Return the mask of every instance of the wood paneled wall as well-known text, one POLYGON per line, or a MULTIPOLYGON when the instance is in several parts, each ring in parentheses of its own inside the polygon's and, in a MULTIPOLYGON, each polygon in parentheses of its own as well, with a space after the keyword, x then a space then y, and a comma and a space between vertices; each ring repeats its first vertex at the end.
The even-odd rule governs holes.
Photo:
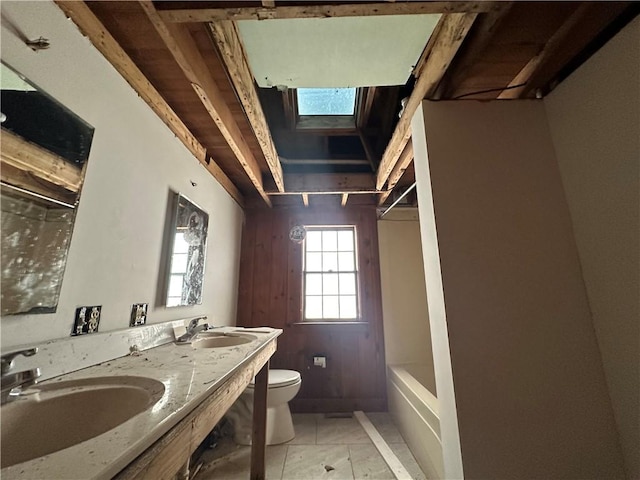
POLYGON ((298 370, 302 376, 301 391, 291 403, 291 410, 301 412, 348 412, 356 410, 386 411, 385 369, 376 214, 373 206, 357 206, 344 208, 310 208, 278 207, 271 209, 247 209, 242 241, 238 305, 238 326, 269 326, 283 329, 285 333, 278 339, 278 349, 271 361, 271 367, 298 370), (302 278, 303 246, 289 240, 289 231, 293 225, 356 225, 361 318, 358 322, 342 323, 302 323, 302 278), (313 355, 327 356, 327 368, 313 366, 313 355))

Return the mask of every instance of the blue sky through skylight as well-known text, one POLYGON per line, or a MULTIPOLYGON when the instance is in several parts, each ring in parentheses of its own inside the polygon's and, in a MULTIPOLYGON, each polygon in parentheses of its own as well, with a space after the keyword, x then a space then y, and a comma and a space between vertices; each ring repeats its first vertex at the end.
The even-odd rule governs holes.
POLYGON ((355 106, 356 88, 297 88, 298 115, 354 115, 355 106))

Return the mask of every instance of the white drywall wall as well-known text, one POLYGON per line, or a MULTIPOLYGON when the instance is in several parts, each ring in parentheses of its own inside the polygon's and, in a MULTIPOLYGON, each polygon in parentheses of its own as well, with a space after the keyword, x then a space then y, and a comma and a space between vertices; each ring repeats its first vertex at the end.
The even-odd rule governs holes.
POLYGON ((234 201, 201 165, 53 2, 28 2, 2 1, 2 59, 96 128, 69 253, 58 309, 55 314, 6 316, 1 319, 2 348, 69 336, 76 308, 85 305, 103 305, 100 332, 128 327, 132 303, 150 303, 149 323, 207 314, 211 323, 229 325, 235 322, 242 211, 234 201), (209 213, 209 233, 202 305, 168 309, 154 307, 160 265, 162 240, 169 190, 183 193, 209 213), (36 53, 24 44, 19 35, 31 38, 49 38, 51 48, 36 53))
POLYGON ((420 214, 420 226, 424 273, 426 287, 435 376, 438 398, 444 471, 444 479, 461 479, 465 478, 461 448, 456 400, 452 369, 452 363, 441 266, 429 161, 427 151, 426 134, 423 105, 417 109, 412 120, 412 142, 414 150, 414 162, 418 203, 420 214))
POLYGON ((385 345, 385 358, 388 365, 418 363, 424 366, 424 386, 436 395, 433 360, 422 255, 418 210, 397 208, 391 211, 378 222, 378 232, 385 345))
POLYGON ((545 99, 545 106, 571 216, 592 314, 625 459, 628 478, 640 479, 640 248, 640 18, 636 18, 545 99))
POLYGON ((465 478, 539 478, 624 479, 622 456, 593 325, 568 209, 542 100, 534 101, 455 102, 423 102, 424 123, 421 129, 418 114, 412 123, 428 297, 443 437, 443 451, 447 470, 446 410, 451 406, 444 400, 437 344, 449 344, 461 451, 465 478), (415 135, 421 130, 426 133, 426 153, 423 139, 415 135), (448 337, 441 332, 444 319, 448 337), (436 267, 441 268, 440 287, 436 267), (433 215, 427 216, 431 204, 433 215))

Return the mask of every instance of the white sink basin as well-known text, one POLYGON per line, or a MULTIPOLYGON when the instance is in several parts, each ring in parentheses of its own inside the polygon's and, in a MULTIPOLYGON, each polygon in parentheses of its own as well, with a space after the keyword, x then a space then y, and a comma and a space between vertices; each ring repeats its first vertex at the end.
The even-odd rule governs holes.
POLYGON ((192 343, 192 348, 217 348, 230 347, 249 343, 257 339, 255 335, 231 333, 227 334, 223 333, 203 333, 198 335, 192 343))
POLYGON ((93 438, 114 428, 144 411, 155 403, 163 396, 165 388, 163 383, 150 378, 130 376, 114 376, 82 379, 35 386, 25 391, 23 395, 11 400, 0 408, 0 414, 2 419, 1 438, 1 469, 50 454, 93 438))

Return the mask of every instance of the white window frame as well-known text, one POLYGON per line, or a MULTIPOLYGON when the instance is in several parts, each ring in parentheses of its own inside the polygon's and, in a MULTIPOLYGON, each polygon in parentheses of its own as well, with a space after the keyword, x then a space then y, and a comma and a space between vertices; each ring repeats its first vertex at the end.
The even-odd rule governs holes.
MULTIPOLYGON (((360 321, 361 316, 360 299, 360 289, 358 261, 357 236, 357 229, 355 225, 311 225, 305 227, 308 236, 309 232, 328 231, 349 231, 353 232, 353 243, 352 250, 340 250, 338 246, 336 250, 325 250, 322 245, 320 250, 307 251, 307 240, 305 239, 302 250, 303 260, 302 285, 302 318, 303 322, 311 323, 316 322, 355 322, 360 321), (324 254, 331 254, 336 253, 337 258, 339 253, 349 253, 350 251, 353 256, 353 270, 341 269, 339 263, 337 269, 324 270, 324 267, 312 270, 308 269, 307 260, 308 253, 321 253, 321 261, 324 262, 324 254), (307 295, 307 280, 310 275, 320 275, 329 275, 338 274, 338 293, 325 294, 323 290, 320 295, 313 294, 307 295), (321 317, 307 317, 307 305, 309 297, 321 298, 322 307, 323 311, 321 317), (340 274, 353 274, 355 283, 355 293, 344 293, 340 291, 340 274), (342 316, 340 312, 341 306, 340 298, 355 297, 355 316, 342 316), (325 297, 338 297, 338 316, 325 316, 324 311, 325 297)), ((322 287, 324 290, 324 281, 322 287)))
MULTIPOLYGON (((180 252, 172 252, 170 267, 171 271, 169 273, 169 286, 166 301, 168 307, 182 306, 182 292, 184 289, 184 282, 187 272, 186 267, 189 250, 186 251, 180 252), (171 287, 172 281, 178 281, 182 286, 180 290, 180 294, 171 296, 171 287), (184 270, 174 271, 179 258, 185 258, 184 264, 185 266, 184 270)), ((184 231, 179 231, 175 233, 173 245, 175 246, 179 240, 184 242, 183 238, 184 234, 184 231)))

